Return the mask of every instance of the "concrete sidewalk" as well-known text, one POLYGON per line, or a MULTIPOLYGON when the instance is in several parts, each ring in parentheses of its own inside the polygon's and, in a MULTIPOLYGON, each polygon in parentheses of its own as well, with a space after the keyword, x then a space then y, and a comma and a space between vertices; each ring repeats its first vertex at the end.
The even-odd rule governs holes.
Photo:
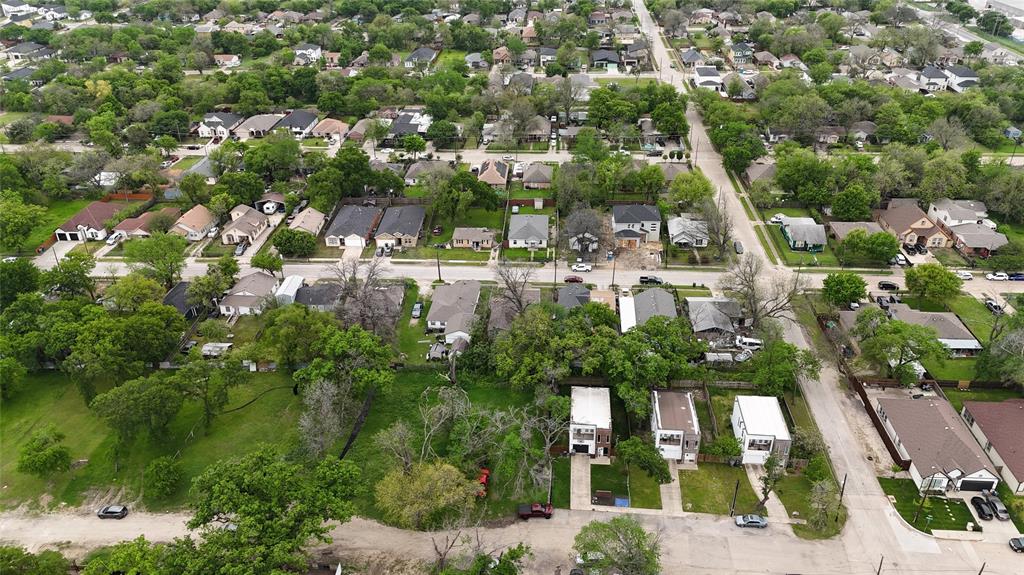
POLYGON ((663 514, 671 516, 682 516, 683 512, 681 493, 677 463, 673 460, 667 461, 672 479, 671 483, 660 485, 660 489, 662 509, 663 514))

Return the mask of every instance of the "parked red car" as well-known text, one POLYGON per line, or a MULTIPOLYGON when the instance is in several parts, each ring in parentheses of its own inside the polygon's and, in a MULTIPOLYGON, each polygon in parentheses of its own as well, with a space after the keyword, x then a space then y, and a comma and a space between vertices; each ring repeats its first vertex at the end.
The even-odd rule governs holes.
POLYGON ((564 281, 566 283, 583 283, 584 281, 582 277, 574 275, 568 275, 570 276, 565 276, 564 281))

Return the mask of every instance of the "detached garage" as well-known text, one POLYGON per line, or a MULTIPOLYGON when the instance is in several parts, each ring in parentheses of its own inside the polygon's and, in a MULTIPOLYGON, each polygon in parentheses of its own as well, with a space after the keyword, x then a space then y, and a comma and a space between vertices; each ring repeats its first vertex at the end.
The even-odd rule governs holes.
POLYGON ((948 402, 938 397, 916 399, 886 398, 878 399, 876 409, 887 431, 903 457, 912 461, 909 470, 911 476, 921 491, 940 494, 950 491, 976 491, 995 488, 999 480, 992 463, 948 402))

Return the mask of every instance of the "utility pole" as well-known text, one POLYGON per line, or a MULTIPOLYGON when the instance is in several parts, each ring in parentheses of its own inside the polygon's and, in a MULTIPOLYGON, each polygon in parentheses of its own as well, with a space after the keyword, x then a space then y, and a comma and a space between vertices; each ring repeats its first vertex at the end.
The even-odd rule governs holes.
POLYGON ((736 501, 738 496, 738 492, 740 485, 740 480, 737 480, 735 486, 734 490, 734 494, 730 506, 730 514, 729 512, 730 517, 734 516, 736 501))
POLYGON ((438 276, 438 280, 439 282, 443 282, 441 275, 441 270, 439 260, 439 248, 435 248, 435 256, 437 268, 438 276))
MULTIPOLYGON (((557 254, 558 238, 558 221, 559 215, 556 207, 555 240, 553 251, 553 264, 554 262, 553 271, 553 283, 557 286, 557 272, 558 258, 557 254)), ((553 288, 553 301, 557 301, 557 294, 558 290, 553 288)))
POLYGON ((983 564, 980 570, 979 569, 978 575, 982 575, 984 571, 987 564, 987 562, 983 562, 983 564))
POLYGON ((612 274, 610 287, 615 285, 615 279, 616 267, 617 259, 613 253, 613 259, 612 257, 613 265, 612 274))
POLYGON ((882 556, 880 560, 878 568, 876 572, 876 575, 880 575, 881 573, 882 565, 884 561, 884 556, 882 556))
POLYGON ((843 497, 848 476, 848 474, 844 474, 844 478, 842 484, 839 496, 839 500, 836 511, 835 522, 838 523, 842 502, 843 497))
POLYGON ((918 521, 920 513, 927 498, 927 493, 922 493, 922 497, 921 502, 916 510, 914 518, 911 523, 914 524, 918 521))

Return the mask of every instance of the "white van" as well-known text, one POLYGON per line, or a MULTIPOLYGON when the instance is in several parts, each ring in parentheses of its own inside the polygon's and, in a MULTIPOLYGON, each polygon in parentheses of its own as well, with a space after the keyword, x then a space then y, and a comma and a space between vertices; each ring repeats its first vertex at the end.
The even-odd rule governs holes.
POLYGON ((735 341, 735 346, 739 348, 753 351, 760 350, 763 346, 762 340, 740 336, 736 336, 735 341))

